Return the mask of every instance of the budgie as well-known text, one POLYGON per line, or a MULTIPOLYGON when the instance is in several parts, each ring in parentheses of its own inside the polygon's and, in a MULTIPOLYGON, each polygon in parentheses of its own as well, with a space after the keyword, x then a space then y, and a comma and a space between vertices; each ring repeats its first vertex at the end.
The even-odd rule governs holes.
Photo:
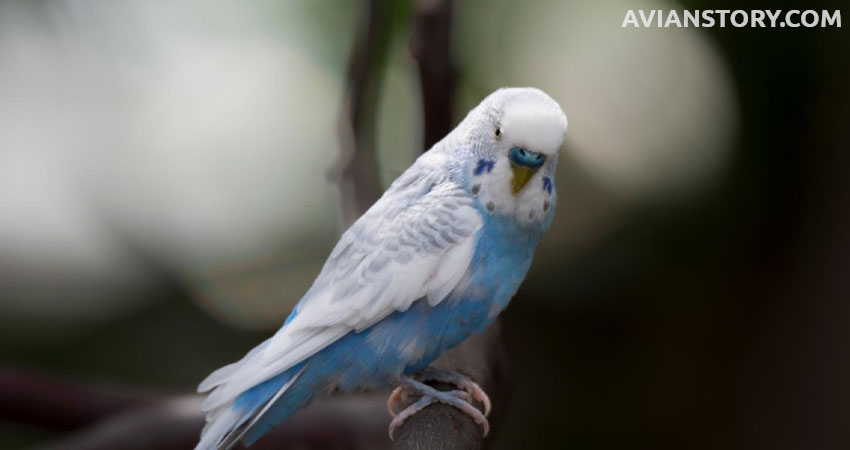
POLYGON ((474 381, 457 373, 438 370, 428 365, 444 352, 490 325, 511 300, 529 270, 535 248, 553 220, 556 197, 554 180, 559 149, 566 134, 567 118, 558 104, 542 91, 532 88, 501 88, 488 96, 454 129, 394 181, 379 200, 342 235, 313 284, 275 334, 236 362, 215 370, 198 387, 199 392, 211 391, 202 403, 207 422, 196 449, 228 449, 240 441, 247 446, 323 392, 374 389, 396 386, 423 394, 422 398, 394 417, 389 434, 413 414, 434 401, 451 405, 470 415, 487 432, 488 397, 474 381), (440 392, 423 382, 433 380, 457 384, 458 391, 440 392), (484 413, 470 403, 473 399, 484 405, 484 413))

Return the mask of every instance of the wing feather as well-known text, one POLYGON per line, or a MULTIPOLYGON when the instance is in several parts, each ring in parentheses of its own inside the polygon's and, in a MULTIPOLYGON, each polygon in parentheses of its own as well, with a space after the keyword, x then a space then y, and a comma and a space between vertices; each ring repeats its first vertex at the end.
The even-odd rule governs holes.
POLYGON ((381 199, 343 235, 311 288, 297 306, 294 318, 257 351, 237 363, 238 367, 223 369, 202 384, 202 388, 217 387, 204 402, 204 410, 209 411, 235 399, 240 393, 292 367, 350 332, 366 329, 395 311, 404 311, 416 300, 424 298, 432 305, 438 304, 453 290, 468 271, 477 239, 476 232, 481 228, 483 220, 468 192, 439 171, 409 170, 399 178, 381 199), (425 172, 438 174, 432 177, 424 176, 425 172))

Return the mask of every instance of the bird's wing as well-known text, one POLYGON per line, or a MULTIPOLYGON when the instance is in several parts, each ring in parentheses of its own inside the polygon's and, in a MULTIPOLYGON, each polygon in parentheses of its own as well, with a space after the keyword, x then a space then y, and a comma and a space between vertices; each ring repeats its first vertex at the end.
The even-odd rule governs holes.
POLYGON ((204 388, 219 387, 205 400, 204 410, 210 410, 233 399, 245 390, 290 368, 352 331, 361 331, 396 311, 405 311, 416 299, 426 299, 432 305, 439 303, 457 286, 468 270, 483 220, 468 192, 453 181, 408 171, 387 192, 380 200, 343 235, 314 284, 298 305, 291 320, 257 352, 239 362, 239 368, 216 380, 208 380, 203 383, 204 388))

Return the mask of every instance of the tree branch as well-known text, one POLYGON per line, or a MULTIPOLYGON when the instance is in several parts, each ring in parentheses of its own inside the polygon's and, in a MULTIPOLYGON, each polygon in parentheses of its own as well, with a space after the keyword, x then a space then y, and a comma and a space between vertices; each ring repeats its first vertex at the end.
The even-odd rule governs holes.
POLYGON ((393 0, 371 0, 362 3, 363 9, 351 55, 348 74, 348 87, 339 124, 339 129, 341 152, 338 173, 341 197, 343 228, 347 228, 353 222, 377 200, 381 193, 375 146, 375 125, 379 95, 388 48, 391 40, 393 0))
MULTIPOLYGON (((283 423, 275 427, 251 448, 255 450, 269 450, 285 448, 305 448, 314 449, 331 448, 345 450, 376 450, 388 448, 386 433, 389 422, 385 407, 386 394, 333 396, 321 399, 283 423)), ((115 414, 104 420, 60 439, 38 447, 34 450, 134 450, 138 449, 179 450, 191 448, 197 443, 199 433, 204 423, 201 407, 202 398, 197 395, 173 397, 156 403, 115 414)))
POLYGON ((452 110, 454 102, 456 75, 451 44, 451 33, 453 9, 454 5, 452 0, 417 0, 414 5, 414 30, 410 46, 412 56, 417 61, 420 77, 420 90, 422 98, 424 127, 423 137, 424 141, 423 150, 427 150, 451 131, 453 124, 452 110))
POLYGON ((162 398, 158 395, 145 392, 90 387, 79 385, 57 378, 20 370, 2 369, 0 373, 0 420, 34 425, 48 430, 65 431, 88 425, 109 416, 131 409, 155 404, 162 398))

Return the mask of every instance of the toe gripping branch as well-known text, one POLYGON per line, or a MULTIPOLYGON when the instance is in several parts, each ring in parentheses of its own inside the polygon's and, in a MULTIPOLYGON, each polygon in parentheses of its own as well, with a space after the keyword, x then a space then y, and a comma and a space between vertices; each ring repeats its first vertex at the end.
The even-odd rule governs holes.
POLYGON ((405 450, 437 448, 444 450, 477 450, 483 447, 483 438, 490 430, 491 424, 496 423, 502 418, 502 408, 496 408, 493 415, 488 418, 492 405, 498 405, 506 395, 508 384, 508 367, 502 345, 499 320, 482 333, 474 335, 458 346, 447 352, 430 367, 412 376, 399 381, 399 388, 393 391, 386 405, 394 417, 389 430, 395 450, 405 450))
POLYGON ((491 409, 490 399, 479 385, 464 375, 454 372, 428 367, 413 378, 407 377, 402 377, 402 385, 395 389, 389 398, 387 404, 388 410, 394 417, 389 428, 390 440, 394 439, 395 430, 404 424, 406 420, 433 403, 445 404, 456 408, 472 418, 474 422, 482 428, 484 437, 489 433, 489 423, 486 418, 491 409), (442 391, 423 383, 429 381, 434 381, 453 385, 459 389, 447 391, 442 391), (407 404, 412 395, 421 395, 417 400, 399 412, 399 405, 407 404), (473 405, 473 401, 483 405, 483 412, 473 405))

